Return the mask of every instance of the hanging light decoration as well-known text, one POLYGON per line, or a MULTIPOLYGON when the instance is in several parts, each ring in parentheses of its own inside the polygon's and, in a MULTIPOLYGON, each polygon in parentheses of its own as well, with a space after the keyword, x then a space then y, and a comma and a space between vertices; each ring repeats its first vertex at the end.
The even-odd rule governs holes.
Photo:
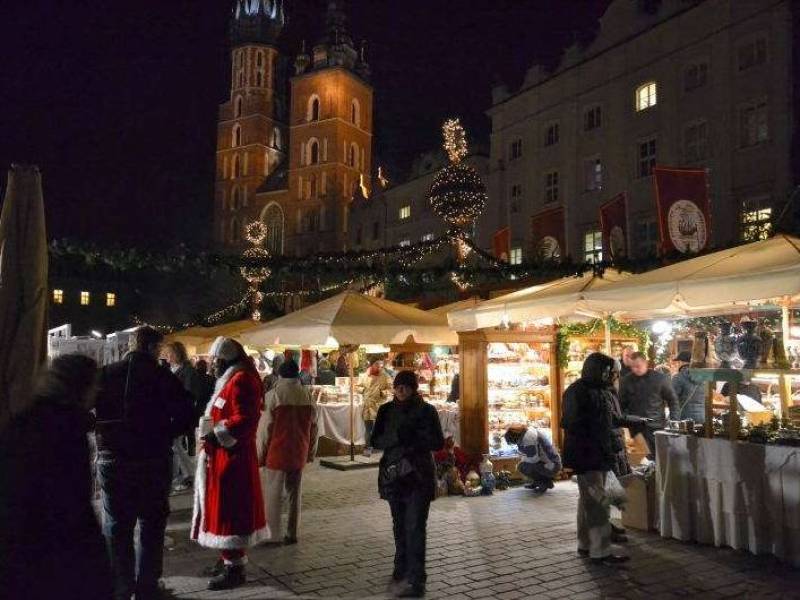
POLYGON ((260 246, 266 239, 268 233, 266 224, 259 220, 260 221, 254 221, 246 225, 244 229, 244 237, 249 243, 255 246, 260 246))
POLYGON ((434 211, 448 223, 461 229, 467 229, 483 211, 488 199, 485 186, 480 176, 475 169, 461 162, 468 152, 465 132, 458 119, 450 119, 443 124, 444 148, 448 154, 451 163, 438 172, 429 191, 429 200, 434 211))

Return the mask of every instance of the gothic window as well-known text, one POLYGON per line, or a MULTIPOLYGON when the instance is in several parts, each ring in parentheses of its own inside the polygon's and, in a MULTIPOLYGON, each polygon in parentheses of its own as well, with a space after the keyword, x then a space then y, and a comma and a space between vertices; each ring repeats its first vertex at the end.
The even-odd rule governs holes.
POLYGON ((237 118, 241 116, 243 111, 243 98, 239 96, 236 100, 235 107, 235 117, 238 117, 237 118))
POLYGON ((241 199, 238 187, 233 187, 231 194, 231 210, 236 211, 241 207, 241 199))
POLYGON ((357 99, 353 99, 351 107, 351 122, 358 127, 360 127, 360 105, 357 99))
POLYGON ((266 225, 267 233, 265 241, 266 248, 272 255, 279 255, 283 253, 284 221, 284 215, 280 206, 276 203, 271 203, 265 209, 261 217, 262 222, 266 225))
POLYGON ((257 58, 257 65, 258 67, 262 67, 263 65, 263 53, 259 51, 256 56, 257 58))
POLYGON ((238 219, 234 218, 231 222, 231 232, 230 239, 232 243, 238 243, 241 238, 240 224, 238 219))
POLYGON ((257 87, 261 87, 263 84, 263 73, 259 70, 256 74, 256 83, 257 87))
POLYGON ((237 178, 241 176, 241 163, 240 159, 238 155, 234 155, 233 162, 232 177, 237 178))
POLYGON ((355 168, 357 164, 358 148, 354 142, 350 147, 348 161, 348 166, 355 168))
POLYGON ((316 198, 318 194, 318 190, 317 179, 315 175, 311 175, 310 180, 310 197, 312 198, 316 198))
POLYGON ((318 96, 314 95, 309 99, 307 119, 309 121, 318 121, 320 118, 320 100, 318 96))
POLYGON ((319 145, 316 140, 312 140, 309 144, 309 164, 319 164, 319 145))
POLYGON ((242 135, 241 126, 238 124, 236 124, 233 129, 233 138, 232 143, 233 147, 237 147, 241 145, 242 141, 242 135))

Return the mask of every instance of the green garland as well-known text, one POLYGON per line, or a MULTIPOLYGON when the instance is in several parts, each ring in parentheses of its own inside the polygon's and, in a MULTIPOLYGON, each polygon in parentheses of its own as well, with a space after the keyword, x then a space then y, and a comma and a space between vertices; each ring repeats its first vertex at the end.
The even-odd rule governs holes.
MULTIPOLYGON (((595 319, 589 322, 560 325, 557 334, 558 361, 560 365, 567 365, 568 359, 570 338, 579 337, 599 337, 604 335, 604 319, 595 319)), ((649 333, 629 323, 622 322, 611 317, 609 320, 611 333, 627 338, 633 338, 637 340, 640 351, 644 352, 650 344, 649 333)))

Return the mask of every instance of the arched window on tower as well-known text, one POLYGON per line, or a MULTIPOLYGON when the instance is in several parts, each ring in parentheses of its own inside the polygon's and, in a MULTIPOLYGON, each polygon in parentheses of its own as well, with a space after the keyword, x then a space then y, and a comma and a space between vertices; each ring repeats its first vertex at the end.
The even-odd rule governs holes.
POLYGON ((261 216, 261 220, 266 226, 267 233, 265 241, 266 249, 273 255, 279 255, 283 254, 284 220, 284 214, 279 204, 273 202, 266 207, 261 216))
POLYGON ((272 131, 271 140, 270 144, 272 148, 280 149, 282 145, 281 140, 281 134, 279 128, 274 127, 272 131))
POLYGON ((238 187, 233 187, 231 194, 231 211, 238 211, 241 207, 241 199, 239 189, 238 187))
POLYGON ((241 239, 241 229, 240 224, 238 219, 234 218, 231 222, 231 232, 230 239, 232 243, 238 243, 241 239))
POLYGON ((319 144, 317 140, 311 140, 309 144, 309 164, 319 164, 319 144))
POLYGON ((235 117, 241 117, 243 110, 243 99, 241 96, 236 99, 235 106, 235 117))
POLYGON ((320 118, 320 101, 319 96, 313 95, 309 100, 307 119, 309 121, 318 121, 320 118))
POLYGON ((318 188, 317 179, 315 175, 310 175, 310 197, 315 199, 318 195, 318 188))
POLYGON ((360 114, 360 105, 357 99, 353 99, 351 107, 351 122, 358 127, 360 127, 360 121, 361 123, 360 114))
POLYGON ((237 178, 241 176, 241 163, 239 155, 234 155, 233 162, 232 177, 237 178))
POLYGON ((356 144, 352 143, 349 150, 348 163, 349 166, 354 168, 357 166, 358 148, 356 144))
POLYGON ((234 147, 239 147, 242 143, 242 134, 241 125, 237 124, 233 126, 232 145, 234 147))

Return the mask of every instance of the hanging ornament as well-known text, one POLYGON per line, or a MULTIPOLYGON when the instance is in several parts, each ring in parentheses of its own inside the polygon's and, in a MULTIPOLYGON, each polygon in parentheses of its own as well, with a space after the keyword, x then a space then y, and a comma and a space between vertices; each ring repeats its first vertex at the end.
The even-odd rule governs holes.
POLYGON ((267 236, 267 226, 261 221, 253 221, 245 226, 244 231, 244 236, 247 241, 255 246, 261 245, 265 240, 267 236))
POLYGON ((434 211, 448 223, 462 229, 467 229, 483 211, 488 199, 485 186, 480 176, 475 169, 461 162, 467 154, 467 146, 465 132, 458 119, 450 119, 443 125, 444 147, 448 154, 451 163, 438 172, 429 191, 429 200, 434 211))
MULTIPOLYGON (((240 273, 245 280, 252 284, 258 285, 270 276, 270 269, 267 267, 256 267, 246 266, 240 268, 240 273)), ((269 253, 264 248, 258 247, 253 247, 244 251, 242 255, 244 259, 255 261, 264 261, 269 258, 269 253)))

